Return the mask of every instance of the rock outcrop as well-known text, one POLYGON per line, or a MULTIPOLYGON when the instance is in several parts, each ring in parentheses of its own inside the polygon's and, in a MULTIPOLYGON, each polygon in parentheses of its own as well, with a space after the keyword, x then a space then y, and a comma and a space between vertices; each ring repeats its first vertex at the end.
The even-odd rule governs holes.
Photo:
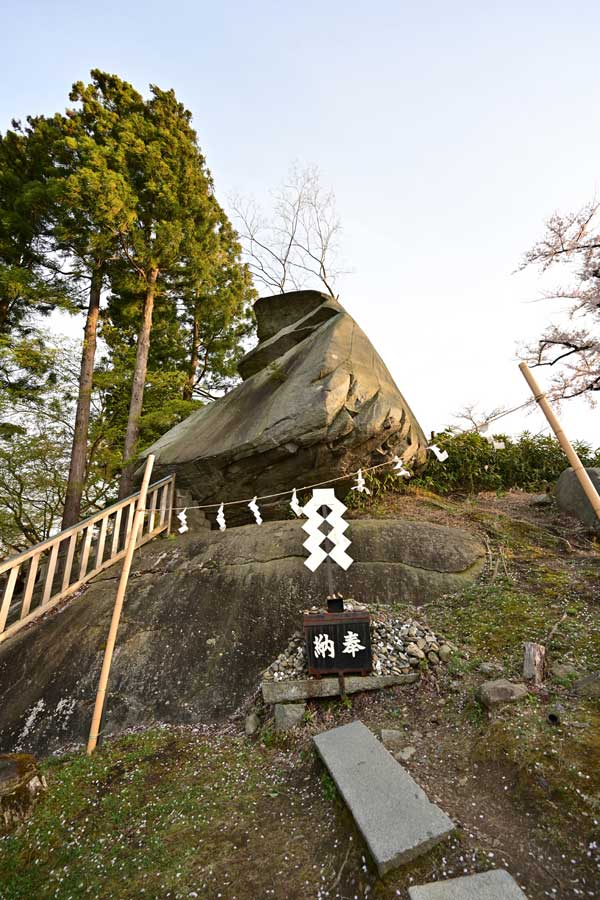
POLYGON ((39 796, 47 787, 45 779, 39 769, 35 758, 28 754, 0 754, 0 832, 9 830, 25 821, 30 815, 39 796))
MULTIPOLYGON (((573 469, 568 468, 561 473, 555 488, 556 501, 561 510, 577 518, 587 527, 600 533, 600 522, 573 469)), ((589 467, 586 471, 597 490, 600 491, 600 468, 589 467)))
MULTIPOLYGON (((158 721, 177 723, 210 723, 224 720, 257 688, 262 673, 301 625, 303 609, 322 602, 329 592, 325 564, 313 574, 305 565, 304 533, 300 520, 244 526, 222 532, 204 530, 174 541, 158 540, 138 550, 134 561, 109 684, 104 731, 109 733, 158 721)), ((52 614, 0 646, 0 751, 46 751, 87 737, 118 578, 117 565, 99 576, 58 614, 52 614)), ((334 567, 334 589, 365 603, 403 601, 428 602, 473 580, 484 566, 485 548, 466 531, 411 520, 352 520, 348 532, 354 564, 346 571, 334 567)))
POLYGON ((486 708, 491 709, 500 705, 522 699, 527 696, 528 692, 527 688, 524 684, 511 682, 506 679, 497 679, 499 680, 487 681, 480 685, 478 689, 477 694, 481 702, 486 708))
MULTIPOLYGON (((425 459, 426 439, 412 412, 368 338, 336 299, 315 291, 300 291, 259 299, 255 305, 259 344, 240 361, 239 371, 245 381, 222 398, 201 409, 168 432, 145 452, 156 455, 155 474, 159 476, 176 471, 179 490, 189 491, 196 503, 214 503, 273 493, 330 479, 404 453, 406 460, 420 463, 425 459)), ((281 517, 282 504, 264 510, 267 517, 281 517)))

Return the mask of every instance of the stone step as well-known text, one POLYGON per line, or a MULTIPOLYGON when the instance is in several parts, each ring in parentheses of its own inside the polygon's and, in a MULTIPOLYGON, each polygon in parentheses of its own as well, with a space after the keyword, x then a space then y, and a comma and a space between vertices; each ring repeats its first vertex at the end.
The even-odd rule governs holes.
POLYGON ((449 817, 429 800, 424 792, 405 769, 398 763, 361 721, 354 722, 317 735, 313 739, 317 750, 354 818, 377 866, 380 875, 421 855, 449 835, 455 826, 449 817))
POLYGON ((526 896, 509 873, 505 870, 500 869, 487 872, 409 888, 409 894, 410 900, 527 900, 526 896))

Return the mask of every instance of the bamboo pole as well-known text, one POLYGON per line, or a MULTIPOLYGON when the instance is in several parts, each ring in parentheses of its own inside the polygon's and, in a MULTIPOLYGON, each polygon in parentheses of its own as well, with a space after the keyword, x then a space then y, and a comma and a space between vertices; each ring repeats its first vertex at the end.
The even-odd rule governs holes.
POLYGON ((154 455, 149 455, 147 459, 133 525, 130 533, 114 606, 112 618, 105 650, 93 715, 87 746, 87 752, 90 756, 96 747, 104 705, 107 686, 122 609, 125 594, 139 530, 145 513, 145 507, 148 488, 154 461, 154 455))
POLYGON ((545 394, 541 390, 527 364, 522 362, 519 367, 531 390, 536 401, 544 413, 581 485, 584 492, 599 520, 600 520, 600 496, 572 445, 566 436, 558 420, 549 404, 545 394))

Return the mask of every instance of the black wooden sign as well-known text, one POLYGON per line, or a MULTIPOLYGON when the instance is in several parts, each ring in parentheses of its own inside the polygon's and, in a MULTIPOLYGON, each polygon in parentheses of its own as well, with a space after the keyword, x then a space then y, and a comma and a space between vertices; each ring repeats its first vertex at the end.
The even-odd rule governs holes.
POLYGON ((309 674, 313 675, 358 673, 366 674, 372 670, 372 657, 370 637, 370 617, 368 613, 349 611, 340 613, 314 614, 304 614, 304 624, 309 674))

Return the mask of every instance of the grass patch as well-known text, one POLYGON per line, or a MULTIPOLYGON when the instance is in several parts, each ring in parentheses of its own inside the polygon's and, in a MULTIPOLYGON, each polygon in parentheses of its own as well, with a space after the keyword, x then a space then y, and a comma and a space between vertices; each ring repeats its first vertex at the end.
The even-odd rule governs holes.
POLYGON ((257 805, 269 806, 280 796, 282 779, 276 772, 266 773, 263 755, 257 746, 241 739, 194 740, 183 734, 165 730, 154 730, 125 737, 109 744, 90 758, 82 754, 50 760, 43 765, 50 789, 30 821, 19 832, 3 837, 0 846, 0 880, 3 900, 55 897, 134 897, 142 892, 151 897, 183 897, 193 890, 203 897, 216 877, 225 879, 234 844, 240 839, 238 823, 253 821, 257 805))

